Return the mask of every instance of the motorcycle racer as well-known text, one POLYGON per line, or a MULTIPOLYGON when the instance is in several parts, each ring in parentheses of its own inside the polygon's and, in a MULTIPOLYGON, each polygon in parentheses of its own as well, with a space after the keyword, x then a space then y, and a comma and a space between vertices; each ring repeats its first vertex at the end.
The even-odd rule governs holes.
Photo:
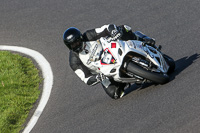
POLYGON ((109 41, 113 41, 118 39, 123 40, 138 40, 142 41, 146 44, 150 45, 154 47, 155 45, 155 40, 149 37, 138 31, 134 32, 133 33, 131 27, 125 25, 117 26, 113 24, 109 24, 107 25, 103 25, 102 27, 89 30, 88 30, 82 34, 81 34, 80 30, 74 27, 69 28, 64 32, 63 37, 64 44, 70 49, 70 54, 69 58, 70 66, 77 76, 88 85, 92 86, 97 84, 97 83, 101 82, 103 87, 105 91, 111 98, 116 99, 123 97, 124 93, 124 88, 125 88, 127 84, 125 83, 119 83, 110 78, 108 83, 103 83, 105 79, 109 79, 100 73, 98 73, 98 69, 91 66, 90 65, 91 59, 93 60, 92 61, 100 59, 103 51, 101 45, 94 44, 88 45, 84 42, 91 41, 95 41, 101 38, 102 37, 107 37, 108 42, 109 41))

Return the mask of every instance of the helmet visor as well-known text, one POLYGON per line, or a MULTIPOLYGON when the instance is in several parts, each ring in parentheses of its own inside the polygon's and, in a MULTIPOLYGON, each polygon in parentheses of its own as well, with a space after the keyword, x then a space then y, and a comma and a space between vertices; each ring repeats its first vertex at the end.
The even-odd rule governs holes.
POLYGON ((80 52, 82 49, 82 43, 80 38, 79 40, 78 40, 75 42, 71 44, 71 49, 76 52, 80 52))

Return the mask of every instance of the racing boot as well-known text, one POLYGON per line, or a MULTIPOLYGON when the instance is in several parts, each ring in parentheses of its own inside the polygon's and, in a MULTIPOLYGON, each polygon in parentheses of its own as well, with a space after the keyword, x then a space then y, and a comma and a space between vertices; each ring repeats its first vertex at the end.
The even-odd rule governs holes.
POLYGON ((125 88, 127 84, 124 83, 120 83, 119 86, 116 86, 116 91, 115 92, 114 99, 118 99, 121 98, 125 95, 124 87, 125 88))
POLYGON ((117 90, 116 90, 114 95, 114 99, 118 99, 123 97, 125 95, 124 88, 117 88, 117 90))

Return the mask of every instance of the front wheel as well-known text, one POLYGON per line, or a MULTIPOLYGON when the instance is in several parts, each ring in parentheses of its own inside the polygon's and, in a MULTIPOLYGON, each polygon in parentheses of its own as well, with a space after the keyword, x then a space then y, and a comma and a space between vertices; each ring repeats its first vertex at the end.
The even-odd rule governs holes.
POLYGON ((133 73, 133 74, 143 78, 146 79, 147 79, 154 82, 155 83, 160 84, 164 84, 168 82, 169 82, 169 76, 166 74, 158 73, 149 71, 145 69, 140 66, 137 65, 133 62, 129 62, 127 66, 127 71, 133 73))
POLYGON ((164 54, 163 56, 165 60, 169 66, 169 69, 167 73, 169 74, 173 72, 174 72, 175 68, 175 60, 174 62, 173 58, 169 57, 169 56, 164 54))

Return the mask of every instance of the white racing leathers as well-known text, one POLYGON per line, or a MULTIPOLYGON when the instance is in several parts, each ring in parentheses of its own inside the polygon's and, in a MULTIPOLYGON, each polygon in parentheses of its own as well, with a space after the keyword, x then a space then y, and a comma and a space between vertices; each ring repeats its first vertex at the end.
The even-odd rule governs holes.
POLYGON ((95 73, 93 74, 99 73, 99 72, 98 68, 95 67, 91 65, 91 62, 97 62, 95 61, 100 60, 102 52, 103 52, 103 50, 102 46, 99 41, 90 41, 92 42, 87 42, 83 45, 85 45, 83 51, 79 53, 79 57, 82 62, 86 67, 90 69, 91 73, 95 73))
POLYGON ((83 39, 85 47, 84 48, 82 52, 78 53, 76 53, 72 51, 70 51, 70 56, 69 61, 70 59, 70 65, 73 71, 77 74, 79 78, 87 84, 90 85, 94 85, 99 82, 98 78, 96 78, 96 77, 99 72, 98 68, 93 67, 91 64, 92 61, 97 61, 100 57, 103 51, 102 52, 102 47, 98 41, 97 42, 95 41, 101 38, 101 37, 110 36, 111 36, 112 32, 117 30, 118 29, 122 35, 121 38, 123 40, 134 40, 137 38, 133 32, 132 34, 132 31, 130 27, 125 25, 117 26, 113 24, 108 24, 110 25, 105 25, 99 28, 88 30, 83 34, 83 39))
MULTIPOLYGON (((100 39, 100 37, 110 36, 112 31, 114 30, 115 31, 117 27, 115 25, 111 24, 107 25, 105 25, 99 28, 88 30, 83 34, 84 48, 80 53, 76 53, 72 51, 70 51, 70 56, 69 61, 70 59, 70 65, 72 69, 82 81, 89 85, 94 85, 100 82, 98 78, 96 78, 99 71, 98 69, 92 66, 91 67, 91 62, 99 59, 102 53, 102 47, 98 41, 96 43, 96 40, 100 39)), ((124 26, 121 26, 124 32, 126 32, 127 33, 123 35, 127 35, 128 34, 132 35, 132 31, 131 30, 127 32, 127 29, 124 28, 124 26)))
POLYGON ((71 51, 70 54, 70 65, 71 67, 75 72, 78 77, 87 84, 90 85, 94 85, 100 82, 97 77, 97 75, 99 72, 98 68, 95 67, 91 65, 91 62, 99 60, 103 51, 101 44, 97 41, 94 41, 90 42, 84 43, 84 49, 79 53, 75 53, 71 51))

